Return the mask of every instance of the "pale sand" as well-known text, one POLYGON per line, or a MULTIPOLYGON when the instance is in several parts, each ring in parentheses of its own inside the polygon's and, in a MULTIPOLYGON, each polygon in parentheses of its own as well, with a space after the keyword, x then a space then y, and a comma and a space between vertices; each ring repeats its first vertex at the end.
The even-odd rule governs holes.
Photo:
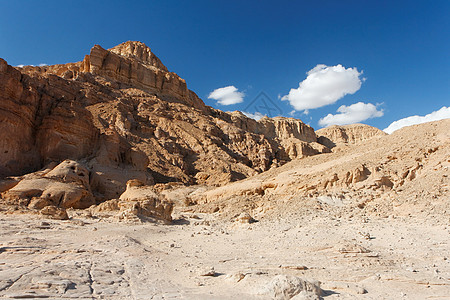
POLYGON ((174 225, 111 223, 78 215, 73 211, 69 213, 74 217, 69 221, 42 220, 32 215, 2 215, 0 219, 0 296, 6 298, 32 297, 104 299, 269 299, 268 295, 257 295, 276 274, 288 274, 307 279, 319 280, 325 293, 323 299, 450 299, 450 228, 447 220, 400 217, 383 218, 359 216, 337 218, 333 212, 322 211, 315 214, 301 213, 271 219, 265 218, 251 224, 215 220, 215 214, 193 214, 179 211, 174 214, 176 220, 174 225), (203 270, 213 266, 217 275, 213 277, 200 276, 203 270))

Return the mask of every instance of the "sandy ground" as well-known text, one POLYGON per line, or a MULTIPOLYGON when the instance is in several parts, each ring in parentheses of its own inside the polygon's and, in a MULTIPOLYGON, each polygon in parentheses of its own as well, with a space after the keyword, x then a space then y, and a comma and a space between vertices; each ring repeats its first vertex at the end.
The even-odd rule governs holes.
POLYGON ((0 215, 0 298, 69 298, 92 299, 270 299, 269 295, 261 294, 269 281, 278 274, 286 274, 320 281, 324 292, 323 299, 450 299, 450 228, 448 221, 435 218, 422 219, 413 217, 353 217, 337 218, 326 212, 311 214, 292 214, 283 218, 262 219, 254 223, 224 222, 216 219, 216 214, 199 214, 176 212, 174 225, 116 223, 77 215, 71 212, 73 218, 68 221, 45 220, 33 215, 0 215), (213 267, 215 276, 200 276, 213 267))

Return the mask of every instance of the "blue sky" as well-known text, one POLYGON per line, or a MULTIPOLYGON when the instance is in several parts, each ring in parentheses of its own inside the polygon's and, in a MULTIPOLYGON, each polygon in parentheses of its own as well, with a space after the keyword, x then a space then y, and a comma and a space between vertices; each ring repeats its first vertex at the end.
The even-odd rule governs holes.
MULTIPOLYGON (((146 43, 168 68, 186 80, 190 89, 194 91, 209 105, 226 111, 252 109, 247 106, 262 90, 286 117, 292 115, 319 129, 319 121, 329 114, 336 115, 339 107, 346 105, 341 111, 353 111, 351 105, 361 102, 367 106, 359 106, 365 110, 370 103, 375 117, 361 122, 383 129, 394 121, 414 115, 426 115, 450 105, 450 0, 418 1, 367 1, 361 0, 277 1, 128 1, 13 1, 0 0, 0 56, 12 65, 67 63, 82 60, 94 44, 109 48, 128 40, 138 40, 146 43), (290 90, 299 88, 299 83, 307 79, 307 73, 318 65, 323 65, 321 72, 337 70, 332 68, 341 65, 344 71, 357 76, 361 85, 353 94, 349 93, 329 104, 318 108, 295 111, 289 100, 282 101, 278 98, 288 95, 290 90), (244 95, 241 104, 221 105, 208 97, 215 89, 232 86, 244 95)), ((333 84, 324 88, 319 84, 311 94, 311 98, 332 88, 333 84)), ((357 81, 348 86, 354 92, 357 81)), ((304 101, 301 97, 294 101, 304 101)))

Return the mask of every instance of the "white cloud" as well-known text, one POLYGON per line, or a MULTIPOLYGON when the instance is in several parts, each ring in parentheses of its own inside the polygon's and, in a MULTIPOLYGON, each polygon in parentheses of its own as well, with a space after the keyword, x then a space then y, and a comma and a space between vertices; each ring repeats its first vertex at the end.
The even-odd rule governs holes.
POLYGON ((363 79, 359 78, 363 73, 358 71, 356 68, 346 68, 339 64, 335 66, 328 66, 321 64, 319 64, 307 73, 307 78, 303 81, 299 83, 299 87, 296 89, 291 89, 288 95, 283 96, 281 100, 288 100, 293 107, 298 111, 303 110, 313 109, 332 104, 339 100, 347 94, 353 94, 360 89, 363 79))
POLYGON ((249 118, 251 118, 257 120, 257 121, 266 116, 267 115, 264 115, 259 112, 255 112, 254 114, 247 112, 242 112, 243 114, 249 118))
POLYGON ((242 92, 239 92, 237 88, 233 86, 226 86, 228 87, 219 88, 215 90, 209 94, 208 99, 212 99, 217 100, 219 104, 224 105, 230 105, 239 103, 243 102, 243 97, 246 95, 242 92))
POLYGON ((389 134, 403 127, 408 126, 434 121, 450 118, 450 107, 445 107, 445 106, 440 109, 424 116, 419 116, 415 115, 392 122, 388 127, 382 130, 389 134))
POLYGON ((383 116, 383 109, 377 110, 377 106, 370 103, 359 102, 349 106, 341 105, 337 110, 338 114, 329 114, 323 118, 321 118, 318 122, 320 126, 341 125, 353 124, 356 123, 361 122, 370 118, 380 117, 383 116))
MULTIPOLYGON (((36 67, 37 66, 32 64, 30 65, 25 65, 21 64, 16 66, 16 67, 22 68, 26 66, 36 67)), ((39 67, 48 66, 48 64, 42 63, 38 65, 39 67)))

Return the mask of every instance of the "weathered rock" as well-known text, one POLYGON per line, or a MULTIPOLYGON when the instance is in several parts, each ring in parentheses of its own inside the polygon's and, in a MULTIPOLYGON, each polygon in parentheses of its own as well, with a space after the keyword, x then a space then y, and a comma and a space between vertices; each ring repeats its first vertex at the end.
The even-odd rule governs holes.
POLYGON ((127 190, 120 196, 120 200, 118 204, 119 209, 122 213, 134 215, 145 218, 147 217, 159 219, 164 221, 171 222, 172 220, 171 214, 173 209, 173 203, 163 198, 163 195, 157 195, 152 187, 146 186, 141 182, 137 180, 130 180, 127 184, 127 190))
POLYGON ((40 210, 40 214, 44 216, 52 219, 61 220, 65 220, 69 219, 69 218, 65 209, 63 208, 58 207, 54 206, 46 206, 40 210))
POLYGON ((198 273, 199 276, 210 276, 212 277, 217 275, 216 271, 215 273, 215 268, 213 267, 207 267, 205 268, 200 270, 198 273))
POLYGON ((256 222, 250 214, 246 212, 242 212, 236 219, 236 221, 241 223, 248 224, 256 222))
POLYGON ((353 124, 351 125, 347 125, 341 126, 335 125, 321 129, 317 130, 316 133, 318 137, 318 142, 326 146, 331 149, 337 145, 342 144, 356 144, 370 139, 374 137, 388 135, 380 129, 368 125, 362 124, 353 124))
POLYGON ((1 59, 0 86, 0 150, 2 154, 0 158, 0 176, 17 175, 36 170, 41 167, 39 163, 54 160, 60 160, 68 158, 77 159, 84 157, 92 153, 97 135, 97 131, 92 122, 92 118, 89 112, 76 101, 78 88, 72 83, 55 76, 46 78, 29 76, 7 65, 5 61, 1 59))
POLYGON ((277 275, 265 286, 261 292, 263 294, 267 294, 273 299, 281 299, 279 300, 291 299, 298 294, 303 293, 301 296, 312 296, 312 297, 316 296, 316 300, 317 298, 322 295, 322 291, 320 287, 320 283, 316 281, 313 282, 307 281, 298 277, 287 275, 277 275))
POLYGON ((330 151, 318 143, 313 129, 299 120, 288 118, 265 118, 255 121, 238 112, 227 113, 207 107, 187 86, 184 80, 168 70, 144 43, 136 42, 126 42, 108 50, 96 45, 81 62, 53 66, 13 68, 4 61, 0 62, 0 177, 24 174, 41 169, 47 163, 66 159, 79 160, 84 159, 87 167, 91 170, 90 181, 91 190, 98 202, 118 197, 125 189, 126 180, 138 178, 148 184, 175 181, 192 184, 221 185, 248 177, 295 159, 330 151))
POLYGON ((75 161, 71 160, 65 160, 50 171, 44 175, 44 177, 66 183, 77 183, 83 186, 89 190, 89 173, 88 169, 81 164, 75 161))
POLYGON ((64 208, 85 208, 95 203, 90 188, 88 178, 89 173, 85 167, 74 161, 66 160, 53 169, 43 175, 38 173, 26 176, 16 185, 2 194, 3 199, 10 203, 14 203, 28 205, 32 208, 39 209, 47 205, 52 205, 64 208))

